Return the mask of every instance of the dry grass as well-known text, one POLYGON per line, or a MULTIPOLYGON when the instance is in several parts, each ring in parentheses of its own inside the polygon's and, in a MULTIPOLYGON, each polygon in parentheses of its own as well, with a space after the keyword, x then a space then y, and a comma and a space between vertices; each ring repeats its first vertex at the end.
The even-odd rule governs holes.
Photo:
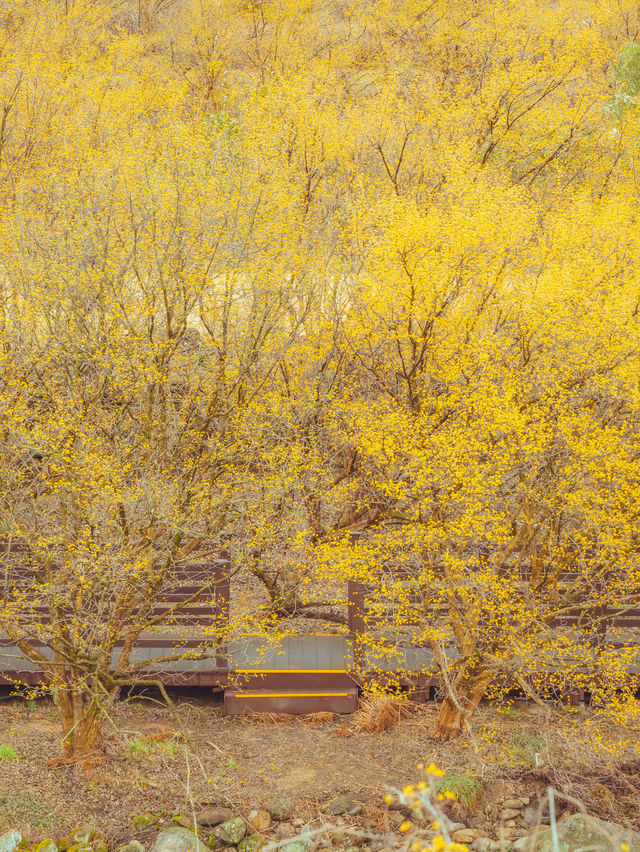
POLYGON ((356 727, 367 732, 380 732, 392 729, 400 719, 411 714, 411 703, 406 699, 398 697, 372 695, 363 700, 360 707, 353 718, 356 727))

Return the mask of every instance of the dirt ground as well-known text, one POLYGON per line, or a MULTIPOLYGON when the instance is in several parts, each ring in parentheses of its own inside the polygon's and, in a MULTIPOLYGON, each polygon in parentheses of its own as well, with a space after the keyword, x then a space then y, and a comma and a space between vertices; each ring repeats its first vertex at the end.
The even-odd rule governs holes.
POLYGON ((451 775, 474 774, 483 783, 484 795, 473 813, 459 814, 470 825, 485 824, 492 795, 534 795, 549 783, 584 802, 591 812, 612 816, 640 828, 640 746, 636 732, 624 724, 604 723, 595 711, 583 708, 572 714, 550 719, 544 708, 521 702, 507 708, 481 707, 468 735, 444 745, 433 740, 437 704, 418 705, 390 731, 371 734, 358 729, 356 715, 322 722, 313 717, 284 720, 267 716, 224 718, 220 704, 205 692, 176 695, 179 721, 153 696, 139 696, 117 704, 105 729, 106 751, 104 758, 74 766, 52 767, 47 763, 58 754, 60 733, 53 705, 46 701, 0 700, 0 832, 17 827, 29 841, 62 836, 80 824, 91 824, 103 832, 110 848, 135 836, 131 817, 143 814, 190 814, 204 803, 228 805, 241 814, 266 804, 275 794, 286 794, 296 802, 295 817, 306 822, 318 816, 319 806, 333 796, 346 792, 363 805, 361 820, 381 824, 385 820, 383 798, 386 786, 400 787, 419 779, 418 763, 434 762, 451 775))

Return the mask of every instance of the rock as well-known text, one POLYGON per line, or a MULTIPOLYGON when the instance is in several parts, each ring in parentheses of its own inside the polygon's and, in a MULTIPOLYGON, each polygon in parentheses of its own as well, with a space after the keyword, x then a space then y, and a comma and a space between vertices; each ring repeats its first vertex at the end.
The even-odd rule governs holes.
POLYGON ((265 843, 265 838, 260 834, 254 834, 249 836, 245 836, 238 844, 238 849, 241 852, 257 852, 262 849, 265 843))
POLYGON ((526 824, 530 826, 535 826, 542 822, 541 815, 538 807, 532 806, 530 805, 524 810, 523 817, 526 824))
MULTIPOLYGON (((95 841, 91 845, 93 852, 108 852, 106 843, 102 840, 95 841)), ((40 851, 42 852, 57 852, 55 845, 53 849, 45 850, 40 851)))
MULTIPOLYGON (((139 829, 144 829, 156 824, 159 820, 159 817, 150 813, 132 816, 131 818, 134 828, 139 829)), ((70 835, 70 842, 73 842, 70 835)))
POLYGON ((190 830, 193 831, 195 827, 193 821, 181 815, 173 816, 173 822, 177 825, 181 826, 190 830))
POLYGON ((391 811, 389 814, 389 821, 391 828, 396 829, 406 820, 404 814, 398 811, 391 811))
POLYGON ((474 852, 489 852, 491 845, 492 841, 487 837, 478 837, 472 842, 471 846, 474 852))
POLYGON ((89 826, 84 826, 77 828, 68 835, 69 844, 84 845, 89 843, 93 838, 95 834, 95 830, 89 826))
POLYGON ((272 818, 278 821, 284 821, 290 818, 292 814, 294 805, 290 798, 279 796, 272 799, 269 803, 266 808, 272 818))
POLYGON ((207 826, 216 826, 233 818, 234 813, 231 809, 224 807, 213 807, 202 810, 196 817, 198 825, 207 826))
POLYGON ((509 808, 505 808, 501 813, 501 820, 508 820, 515 819, 521 816, 521 812, 519 809, 509 808))
POLYGON ((117 848, 117 852, 145 852, 145 847, 139 840, 133 839, 127 843, 117 848))
MULTIPOLYGON (((35 848, 35 852, 58 852, 58 847, 54 840, 50 838, 46 838, 39 842, 35 848)), ((104 852, 106 852, 106 846, 103 842, 104 852)))
POLYGON ((212 834, 228 845, 237 845, 246 834, 247 824, 245 820, 241 817, 235 817, 219 824, 214 830, 212 834))
POLYGON ((207 839, 206 842, 209 849, 217 850, 225 847, 225 843, 213 834, 210 834, 207 839))
MULTIPOLYGON (((582 814, 573 814, 557 822, 556 827, 559 852, 570 852, 587 846, 594 852, 619 852, 624 843, 630 852, 640 852, 640 833, 617 824, 608 822, 582 814)), ((554 845, 552 828, 545 828, 521 840, 526 840, 519 848, 525 852, 552 852, 554 845)))
POLYGON ((348 815, 355 816, 360 815, 362 812, 362 805, 358 804, 355 804, 347 811, 348 815))
POLYGON ((248 816, 248 821, 250 825, 255 831, 260 832, 268 830, 272 821, 270 813, 266 810, 257 809, 250 812, 248 816))
POLYGON ((282 848, 282 852, 311 852, 312 844, 311 840, 307 838, 301 838, 284 845, 282 848))
POLYGON ((456 822, 457 823, 452 823, 448 825, 448 830, 451 837, 455 832, 468 828, 464 823, 456 822))
POLYGON ((508 819, 503 821, 503 824, 505 828, 514 828, 516 825, 516 821, 513 819, 508 819))
POLYGON ((22 836, 20 832, 14 829, 0 835, 0 852, 15 852, 22 841, 22 836))
POLYGON ((207 847, 198 837, 195 833, 179 826, 172 826, 159 832, 151 848, 151 852, 207 852, 207 847))
POLYGON ((360 852, 359 847, 355 846, 348 846, 347 848, 346 846, 345 852, 360 852))
POLYGON ((474 830, 469 829, 465 829, 467 828, 458 830, 451 834, 452 841, 469 845, 473 843, 473 842, 477 837, 474 830))
POLYGON ((524 796, 519 797, 520 800, 523 805, 529 805, 531 800, 531 797, 527 795, 522 795, 524 796))
POLYGON ((305 824, 303 819, 297 818, 292 820, 291 821, 293 826, 297 827, 301 827, 305 824))
POLYGON ((347 812, 353 807, 354 803, 350 797, 345 795, 346 796, 340 796, 333 799, 320 808, 321 813, 332 815, 339 815, 347 812))
POLYGON ((294 828, 292 824, 288 822, 281 822, 277 827, 276 833, 279 839, 290 837, 294 834, 294 828))
POLYGON ((505 809, 514 809, 519 810, 523 808, 525 803, 520 799, 507 799, 502 802, 502 807, 505 809))

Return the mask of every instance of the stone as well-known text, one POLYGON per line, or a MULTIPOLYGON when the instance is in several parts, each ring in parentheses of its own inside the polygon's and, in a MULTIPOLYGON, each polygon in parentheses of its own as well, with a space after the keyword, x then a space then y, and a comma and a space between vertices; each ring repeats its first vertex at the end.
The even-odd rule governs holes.
POLYGON ((468 828, 465 824, 460 822, 459 822, 455 822, 457 823, 452 823, 448 826, 448 830, 451 837, 455 832, 468 828))
POLYGON ((360 815, 362 812, 362 805, 358 804, 355 804, 347 811, 348 815, 355 816, 360 815))
POLYGON ((286 844, 282 848, 282 852, 310 852, 312 845, 311 839, 305 838, 300 838, 286 844))
POLYGON ((172 826, 159 832, 151 848, 151 852, 207 852, 207 847, 198 837, 194 832, 179 826, 172 826))
MULTIPOLYGON (((35 848, 35 852, 58 852, 58 847, 54 840, 50 838, 46 838, 39 842, 35 848)), ((106 852, 106 845, 103 851, 106 852)))
POLYGON ((214 829, 213 834, 225 843, 229 845, 237 845, 246 834, 247 824, 245 820, 241 817, 235 817, 220 824, 214 829))
POLYGON ((210 834, 207 839, 206 842, 209 849, 217 850, 225 847, 225 843, 213 834, 210 834))
MULTIPOLYGON (((556 827, 558 844, 557 848, 558 852, 570 852, 587 847, 593 852, 619 852, 624 843, 630 852, 640 852, 640 833, 617 824, 608 822, 582 814, 573 814, 558 821, 556 827)), ((525 852, 551 852, 555 849, 552 828, 545 828, 524 838, 525 842, 519 848, 525 852)))
POLYGON ((389 821, 390 825, 393 829, 397 829, 406 819, 403 813, 396 811, 391 811, 389 814, 389 821))
POLYGON ((491 845, 492 841, 487 837, 478 837, 472 842, 471 846, 474 852, 489 852, 491 845))
POLYGON ((348 796, 344 795, 332 799, 320 808, 321 813, 335 816, 346 813, 353 807, 354 803, 352 799, 348 796))
POLYGON ((15 852, 22 841, 22 836, 20 832, 14 829, 0 835, 0 852, 15 852))
POLYGON ((86 845, 92 840, 95 834, 95 830, 89 826, 83 826, 73 830, 68 836, 69 844, 86 845))
POLYGON ((265 844, 265 839, 261 834, 257 833, 249 836, 245 836, 238 844, 238 849, 241 852, 259 852, 265 844))
POLYGON ((501 819, 506 820, 515 819, 521 816, 521 812, 519 809, 509 808, 505 808, 501 813, 501 819))
POLYGON ((117 852, 145 852, 145 848, 143 844, 139 841, 134 838, 127 843, 117 848, 117 852))
POLYGON ((525 823, 530 826, 535 826, 542 822, 540 813, 539 808, 531 805, 526 807, 524 811, 523 816, 525 823))
POLYGON ((520 799, 508 799, 502 802, 502 807, 505 809, 510 809, 521 810, 524 806, 525 803, 520 799))
MULTIPOLYGON (((156 824, 159 820, 159 816, 149 813, 132 816, 131 820, 135 829, 145 829, 156 824)), ((74 842, 70 837, 70 842, 74 842)))
POLYGON ((292 800, 284 796, 277 796, 270 801, 266 808, 273 820, 284 821, 289 819, 292 814, 294 806, 292 800))
POLYGON ((464 828, 466 829, 461 829, 451 834, 452 841, 469 845, 473 843, 477 836, 473 830, 464 828))
POLYGON ((276 833, 279 839, 290 837, 294 834, 294 828, 292 824, 288 822, 282 822, 277 826, 276 833))
POLYGON ((508 819, 503 821, 503 824, 505 828, 514 828, 516 825, 516 821, 513 819, 508 819))
POLYGON ((196 817, 198 825, 207 826, 216 826, 233 818, 234 813, 231 809, 224 807, 213 807, 202 810, 196 817))
POLYGON ((296 819, 291 820, 293 826, 297 827, 301 827, 305 825, 304 820, 300 818, 296 818, 296 819))
POLYGON ((359 847, 355 846, 348 846, 347 848, 346 846, 345 852, 360 852, 359 847))
POLYGON ((267 810, 257 809, 251 811, 248 816, 249 825, 257 832, 262 832, 268 830, 271 825, 272 819, 270 814, 267 810))
POLYGON ((531 797, 527 795, 522 795, 524 796, 519 797, 520 800, 523 805, 529 805, 531 800, 531 797))

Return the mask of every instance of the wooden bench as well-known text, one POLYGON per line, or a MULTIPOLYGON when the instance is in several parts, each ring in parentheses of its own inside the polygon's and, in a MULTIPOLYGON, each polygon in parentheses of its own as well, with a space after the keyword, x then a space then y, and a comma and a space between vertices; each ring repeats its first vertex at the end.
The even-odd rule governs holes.
MULTIPOLYGON (((230 576, 229 556, 226 550, 221 550, 215 559, 205 564, 192 562, 181 564, 167 574, 165 584, 155 595, 147 617, 153 628, 140 634, 131 654, 131 662, 134 666, 148 660, 150 665, 138 668, 135 675, 141 679, 158 680, 171 685, 203 685, 223 687, 227 684, 228 664, 225 644, 229 618, 230 576), (175 660, 153 664, 154 658, 176 656, 175 660)), ((0 684, 39 684, 42 680, 42 674, 37 665, 27 658, 11 638, 0 635, 0 684)), ((23 566, 5 566, 0 577, 0 602, 3 595, 11 595, 13 591, 24 592, 34 585, 34 573, 23 566)), ((48 611, 43 604, 32 606, 30 614, 35 622, 47 624, 48 611)), ((54 652, 43 642, 32 638, 31 645, 52 660, 54 652)), ((112 670, 116 668, 124 643, 123 639, 115 642, 112 653, 112 670)))

